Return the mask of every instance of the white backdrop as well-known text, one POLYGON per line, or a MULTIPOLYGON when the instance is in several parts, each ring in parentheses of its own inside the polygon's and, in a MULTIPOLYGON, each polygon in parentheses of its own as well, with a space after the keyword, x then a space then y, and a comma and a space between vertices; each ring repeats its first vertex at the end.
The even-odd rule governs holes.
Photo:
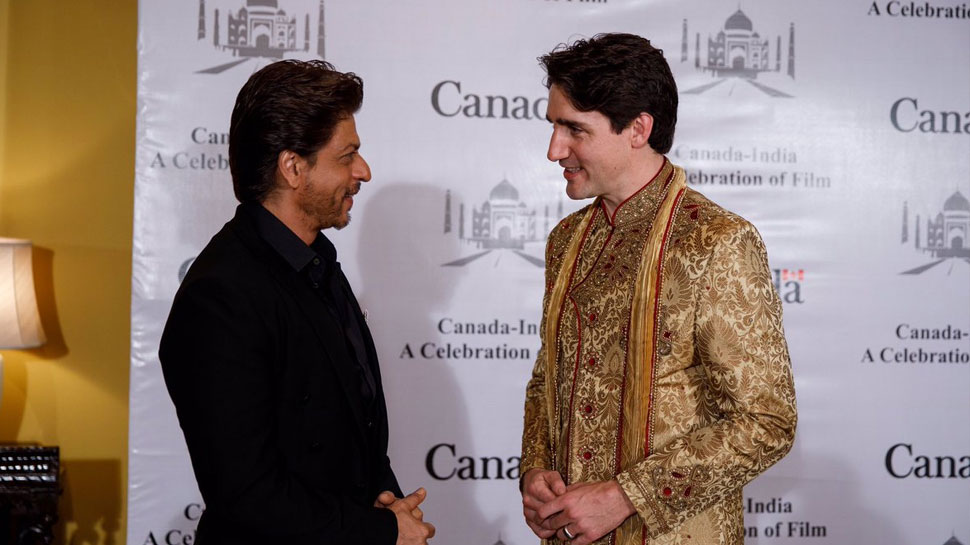
POLYGON ((524 390, 537 351, 544 237, 559 218, 584 204, 565 200, 560 168, 544 159, 550 128, 544 120, 546 92, 536 58, 563 41, 607 31, 641 33, 666 52, 682 95, 672 160, 688 169, 693 187, 756 224, 764 237, 785 311, 785 324, 795 372, 800 419, 791 455, 746 489, 748 542, 771 543, 970 544, 970 164, 970 11, 964 2, 746 0, 741 4, 720 0, 277 0, 183 0, 159 2, 140 1, 138 114, 133 272, 128 543, 189 544, 202 507, 183 441, 158 365, 158 339, 181 273, 234 210, 225 142, 234 95, 250 75, 275 57, 324 59, 364 77, 366 101, 356 120, 374 177, 357 198, 350 227, 331 236, 369 320, 379 350, 390 412, 392 463, 406 492, 422 485, 430 491, 424 512, 438 528, 437 544, 522 545, 536 541, 522 521, 516 481, 524 390), (272 23, 286 37, 281 44, 260 42, 260 4, 276 4, 272 23), (248 9, 252 46, 241 45, 235 20, 248 9))

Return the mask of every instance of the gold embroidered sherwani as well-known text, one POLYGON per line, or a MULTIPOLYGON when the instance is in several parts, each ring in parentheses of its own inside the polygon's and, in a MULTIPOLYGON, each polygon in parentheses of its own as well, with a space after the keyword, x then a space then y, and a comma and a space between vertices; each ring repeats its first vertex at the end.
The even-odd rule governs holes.
POLYGON ((639 513, 596 543, 636 544, 739 544, 743 542, 742 486, 783 457, 792 445, 796 421, 795 400, 789 357, 782 327, 780 302, 773 286, 762 240, 751 224, 685 187, 683 170, 666 161, 657 176, 608 216, 599 200, 564 219, 550 234, 546 252, 546 286, 542 324, 543 343, 526 394, 521 475, 534 467, 559 471, 566 484, 616 479, 639 513))

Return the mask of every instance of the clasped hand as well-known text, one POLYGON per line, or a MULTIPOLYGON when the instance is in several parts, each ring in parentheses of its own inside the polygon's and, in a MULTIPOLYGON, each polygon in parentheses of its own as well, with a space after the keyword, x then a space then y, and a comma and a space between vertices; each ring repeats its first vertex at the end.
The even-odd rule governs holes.
POLYGON ((574 545, 588 545, 616 528, 627 518, 637 512, 616 480, 578 483, 566 486, 558 472, 535 468, 528 471, 523 478, 523 511, 527 524, 538 537, 545 539, 553 537, 566 541, 571 540, 574 545))
POLYGON ((419 506, 426 499, 427 493, 425 489, 421 488, 403 498, 396 498, 392 492, 385 491, 380 494, 375 501, 374 507, 387 508, 394 512, 397 519, 398 531, 397 545, 426 545, 428 540, 434 536, 435 530, 433 525, 423 521, 423 512, 419 506))

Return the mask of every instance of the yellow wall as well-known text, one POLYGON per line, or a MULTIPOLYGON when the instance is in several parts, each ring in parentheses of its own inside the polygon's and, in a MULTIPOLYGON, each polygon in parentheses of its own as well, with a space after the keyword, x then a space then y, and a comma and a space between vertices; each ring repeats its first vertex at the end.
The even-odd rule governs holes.
POLYGON ((30 0, 0 0, 0 236, 28 238, 34 242, 35 278, 49 344, 37 350, 5 351, 6 369, 0 413, 0 442, 28 442, 60 446, 65 490, 61 499, 57 543, 124 543, 127 467, 130 277, 134 155, 137 2, 30 0))

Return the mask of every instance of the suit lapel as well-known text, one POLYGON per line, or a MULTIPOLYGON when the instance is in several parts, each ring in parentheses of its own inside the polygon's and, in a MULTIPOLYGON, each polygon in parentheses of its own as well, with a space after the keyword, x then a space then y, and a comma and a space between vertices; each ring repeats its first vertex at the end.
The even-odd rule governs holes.
POLYGON ((359 373, 352 355, 348 351, 341 327, 336 318, 315 293, 302 283, 303 279, 291 270, 287 276, 295 277, 290 282, 280 278, 283 289, 288 291, 318 338, 321 346, 337 376, 348 403, 354 415, 357 430, 362 440, 366 438, 364 434, 366 420, 363 411, 363 400, 360 393, 359 373))
POLYGON ((363 338, 369 366, 375 380, 377 401, 383 404, 383 396, 380 373, 375 345, 367 323, 359 304, 345 276, 343 278, 343 287, 350 301, 355 317, 361 325, 361 331, 363 338))

